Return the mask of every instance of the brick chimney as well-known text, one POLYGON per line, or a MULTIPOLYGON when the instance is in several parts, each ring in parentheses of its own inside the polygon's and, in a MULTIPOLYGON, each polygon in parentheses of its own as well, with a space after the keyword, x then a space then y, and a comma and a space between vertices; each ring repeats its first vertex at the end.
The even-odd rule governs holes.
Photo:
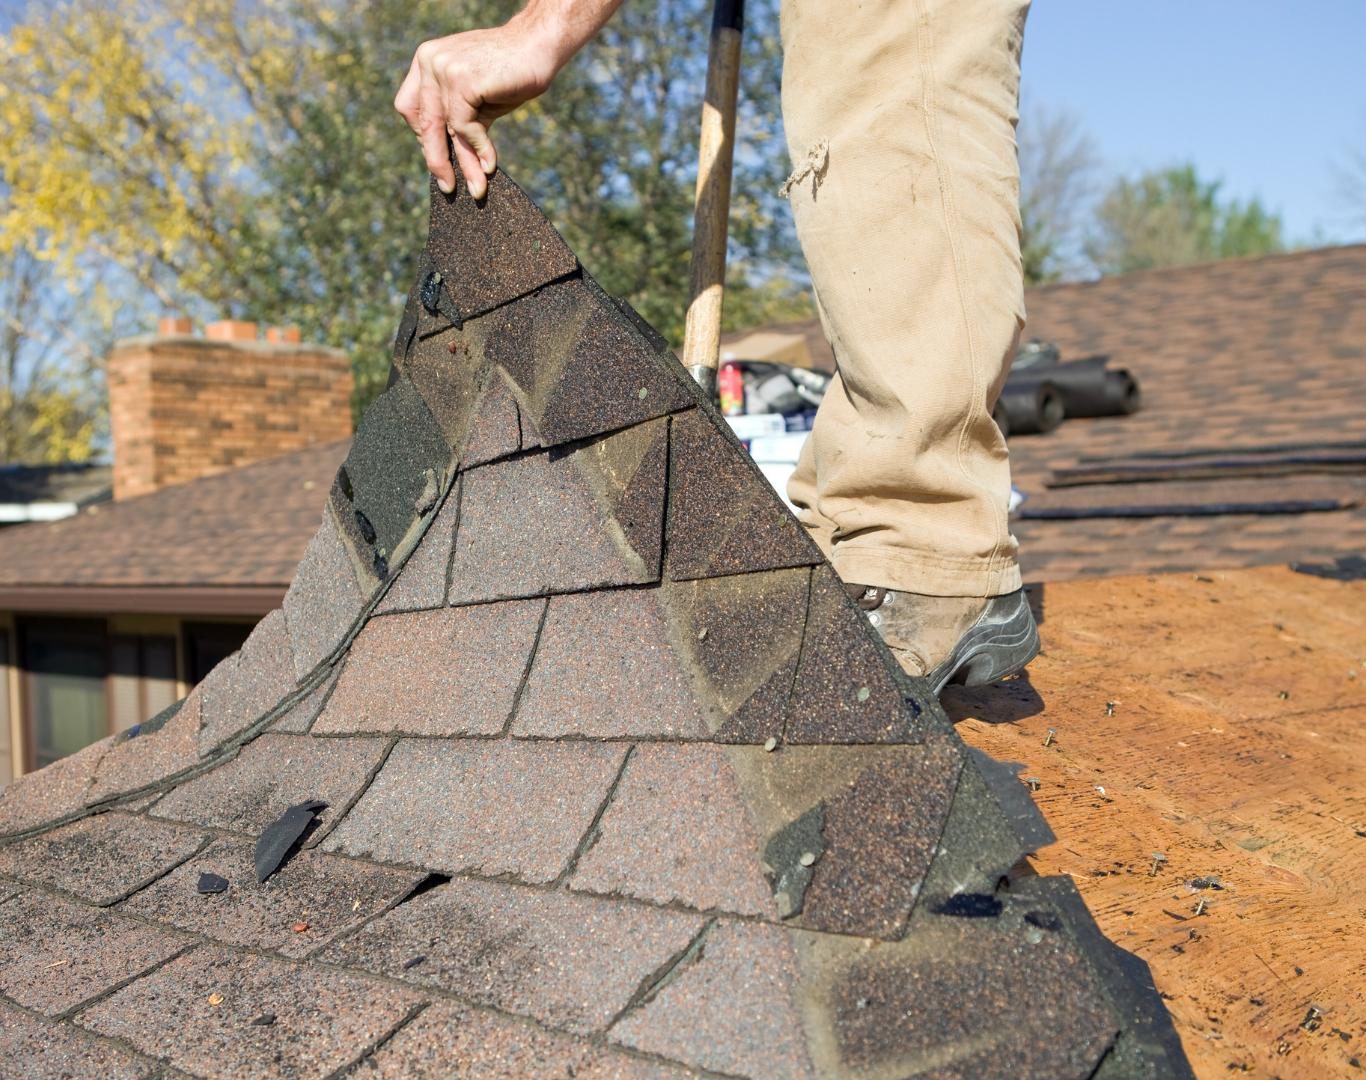
POLYGON ((350 436, 352 379, 347 354, 324 346, 300 343, 297 327, 272 327, 259 342, 255 323, 228 321, 207 324, 203 337, 195 336, 187 318, 161 319, 157 334, 118 341, 106 364, 114 448, 114 497, 124 499, 320 443, 350 436))

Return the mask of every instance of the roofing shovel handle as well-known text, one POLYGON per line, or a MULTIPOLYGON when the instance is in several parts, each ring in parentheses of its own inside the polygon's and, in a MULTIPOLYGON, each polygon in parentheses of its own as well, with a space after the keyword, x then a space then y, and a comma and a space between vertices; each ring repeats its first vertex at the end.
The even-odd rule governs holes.
POLYGON ((734 146, 744 0, 715 0, 709 51, 705 99, 702 112, 690 282, 690 299, 687 311, 683 360, 688 372, 710 396, 716 387, 734 146))

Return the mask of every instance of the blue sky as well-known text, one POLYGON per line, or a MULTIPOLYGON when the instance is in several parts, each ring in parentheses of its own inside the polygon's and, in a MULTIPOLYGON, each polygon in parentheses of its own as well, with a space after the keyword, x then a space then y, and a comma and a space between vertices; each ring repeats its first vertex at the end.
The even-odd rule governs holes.
POLYGON ((1336 190, 1332 165, 1345 163, 1351 148, 1366 156, 1366 0, 1200 0, 1115 3, 1111 0, 1035 0, 1026 29, 1023 92, 1026 105, 1073 111, 1098 147, 1108 174, 1131 173, 1189 160, 1206 176, 1224 179, 1225 191, 1243 198, 1255 195, 1283 215, 1290 241, 1366 241, 1366 225, 1353 223, 1336 190))

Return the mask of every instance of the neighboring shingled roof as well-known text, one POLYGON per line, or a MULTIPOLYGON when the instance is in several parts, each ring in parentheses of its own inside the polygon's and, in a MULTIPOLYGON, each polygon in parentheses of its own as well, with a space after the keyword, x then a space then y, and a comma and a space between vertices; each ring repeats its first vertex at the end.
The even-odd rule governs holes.
POLYGON ((71 514, 81 507, 108 500, 112 494, 112 467, 106 464, 84 463, 65 463, 53 465, 0 464, 0 526, 16 522, 53 520, 58 516, 71 514))
POLYGON ((1011 873, 1021 854, 1047 834, 1020 784, 963 745, 922 683, 904 678, 831 571, 655 335, 594 285, 522 192, 500 173, 485 204, 435 194, 427 259, 404 316, 389 388, 364 417, 285 602, 176 709, 14 783, 0 795, 0 1051, 71 1071, 143 1076, 163 1064, 206 1076, 320 1075, 361 1062, 387 1074, 668 1076, 691 1070, 745 1076, 1175 1076, 1187 1067, 1143 966, 1102 939, 1069 881, 1011 873), (303 846, 261 885, 252 847, 290 807, 303 846), (226 878, 226 892, 201 892, 202 873, 226 878))

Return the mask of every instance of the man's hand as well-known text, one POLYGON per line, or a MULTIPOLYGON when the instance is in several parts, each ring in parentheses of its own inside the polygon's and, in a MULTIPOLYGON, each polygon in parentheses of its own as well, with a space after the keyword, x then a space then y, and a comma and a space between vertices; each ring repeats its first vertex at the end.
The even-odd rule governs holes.
POLYGON ((409 71, 393 102, 420 140, 426 164, 443 192, 450 193, 455 188, 455 172, 448 154, 447 135, 453 140, 455 161, 473 197, 482 199, 487 189, 486 177, 496 169, 497 154, 488 132, 492 122, 545 91, 561 67, 605 23, 622 0, 531 0, 527 8, 502 27, 464 32, 420 44, 409 71))

